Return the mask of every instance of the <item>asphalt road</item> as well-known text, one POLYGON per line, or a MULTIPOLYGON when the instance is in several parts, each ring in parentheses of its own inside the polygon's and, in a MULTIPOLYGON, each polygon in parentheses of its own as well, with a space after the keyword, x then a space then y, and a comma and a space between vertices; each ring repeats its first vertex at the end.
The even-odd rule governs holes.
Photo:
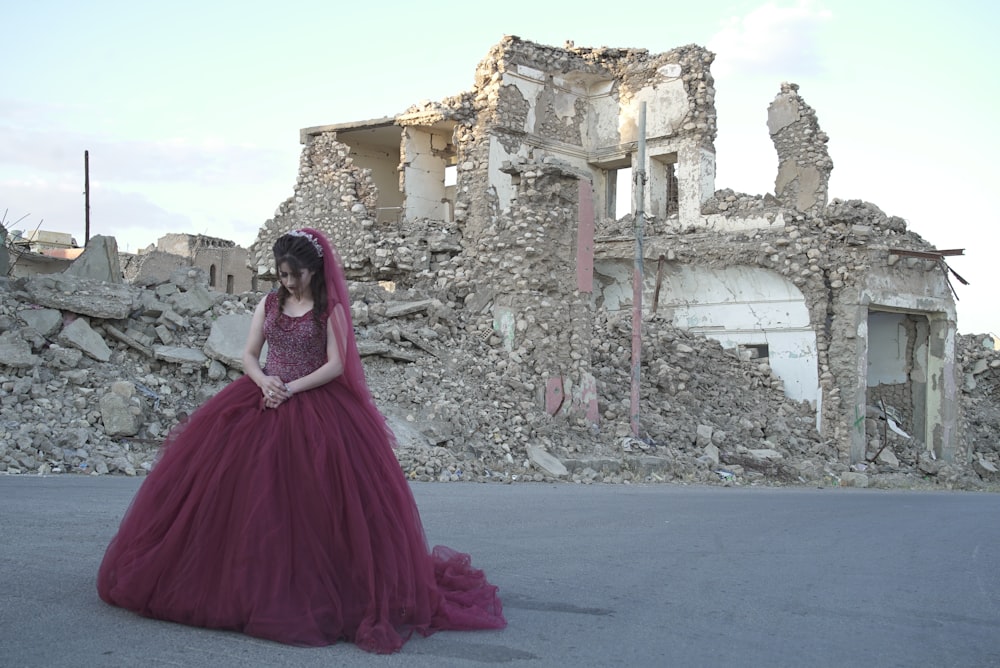
POLYGON ((95 593, 95 574, 104 549, 140 481, 119 477, 0 476, 0 666, 209 666, 214 667, 405 666, 669 666, 1000 666, 1000 494, 822 489, 632 486, 429 484, 413 485, 429 541, 467 551, 500 589, 510 627, 500 632, 446 632, 409 641, 400 654, 374 657, 348 644, 306 649, 143 618, 102 603, 95 593))

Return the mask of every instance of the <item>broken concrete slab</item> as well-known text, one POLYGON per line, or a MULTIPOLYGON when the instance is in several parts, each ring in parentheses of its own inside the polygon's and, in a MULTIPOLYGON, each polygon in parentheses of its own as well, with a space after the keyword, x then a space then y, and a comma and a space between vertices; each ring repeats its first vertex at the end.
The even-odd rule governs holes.
POLYGON ((841 474, 840 477, 840 482, 841 486, 848 487, 867 488, 869 484, 869 477, 865 473, 849 471, 841 474))
POLYGON ((434 300, 429 299, 400 303, 395 303, 388 306, 385 311, 385 317, 390 318, 395 318, 415 314, 413 313, 424 312, 432 305, 434 300))
POLYGON ((168 302, 176 312, 184 316, 200 315, 210 310, 219 296, 218 293, 212 293, 204 286, 196 283, 192 285, 185 291, 176 293, 168 298, 168 302))
POLYGON ((784 455, 779 451, 769 448, 763 448, 759 449, 749 449, 748 452, 756 459, 766 461, 775 461, 783 459, 784 455))
POLYGON ((242 359, 252 320, 252 314, 228 314, 215 319, 212 323, 211 329, 203 350, 208 357, 219 361, 228 366, 242 371, 243 367, 242 359))
POLYGON ((527 445, 527 452, 529 460, 548 474, 557 477, 561 477, 570 473, 560 460, 548 453, 544 448, 534 445, 527 445))
POLYGON ((65 274, 47 274, 28 277, 24 281, 25 290, 32 300, 37 304, 62 311, 67 311, 96 318, 118 320, 127 318, 132 311, 139 303, 140 290, 129 285, 101 282, 65 274))
POLYGON ((148 357, 153 357, 154 355, 149 343, 142 342, 138 338, 133 336, 126 332, 122 331, 110 324, 105 324, 105 330, 114 338, 128 345, 148 357))
POLYGON ((98 235, 91 238, 82 254, 63 272, 64 274, 96 281, 117 284, 123 283, 122 272, 116 239, 111 236, 98 235))
POLYGON ((109 361, 111 357, 111 350, 105 342, 102 336, 93 330, 85 318, 77 318, 64 326, 57 337, 57 341, 63 345, 79 349, 88 356, 98 361, 105 362, 109 361))
POLYGON ((200 350, 179 346, 170 346, 158 345, 153 347, 154 358, 164 361, 177 364, 191 364, 199 366, 208 361, 208 357, 200 350))
POLYGON ((45 308, 26 308, 20 310, 17 314, 20 319, 44 337, 50 336, 56 333, 62 325, 63 321, 62 313, 58 310, 45 308))
POLYGON ((105 433, 110 437, 131 436, 138 434, 141 427, 141 422, 139 412, 136 407, 130 403, 129 398, 117 392, 107 392, 100 397, 99 404, 101 418, 105 433))
POLYGON ((5 366, 13 368, 33 368, 40 362, 40 358, 33 354, 29 343, 16 331, 8 331, 0 334, 0 366, 5 366))

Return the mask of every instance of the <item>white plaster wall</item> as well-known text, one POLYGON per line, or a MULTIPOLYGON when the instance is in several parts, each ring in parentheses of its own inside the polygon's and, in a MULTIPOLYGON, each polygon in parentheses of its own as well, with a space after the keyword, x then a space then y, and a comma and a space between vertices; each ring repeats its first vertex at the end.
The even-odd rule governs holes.
POLYGON ((611 96, 611 82, 599 82, 592 85, 589 90, 589 108, 586 120, 581 130, 582 139, 585 150, 592 152, 602 147, 615 147, 622 143, 619 133, 619 109, 617 100, 611 96))
POLYGON ((699 213, 700 211, 700 204, 705 202, 715 194, 716 160, 716 156, 715 151, 702 148, 700 150, 700 158, 701 162, 699 175, 700 179, 699 198, 699 213))
POLYGON ((545 76, 543 72, 521 65, 516 72, 505 72, 502 79, 502 85, 512 85, 516 87, 522 96, 530 105, 524 127, 511 129, 531 132, 536 123, 536 103, 538 95, 544 90, 545 76))
POLYGON ((872 311, 869 315, 869 346, 867 384, 870 388, 881 384, 901 384, 907 381, 907 362, 906 355, 908 340, 904 314, 872 311))
POLYGON ((622 142, 638 141, 638 132, 642 103, 646 102, 646 137, 664 137, 676 134, 689 110, 689 104, 682 80, 678 78, 634 92, 634 96, 626 100, 622 100, 619 118, 619 134, 622 142))
MULTIPOLYGON (((587 97, 587 89, 576 82, 557 75, 553 76, 555 91, 555 98, 553 102, 553 108, 557 117, 564 120, 574 118, 576 111, 576 103, 582 97, 587 97)), ((584 119, 578 119, 579 122, 584 119)))
POLYGON ((928 266, 918 262, 915 268, 905 271, 905 275, 901 276, 895 271, 890 272, 874 265, 864 278, 864 284, 860 292, 859 300, 862 305, 877 305, 900 310, 945 314, 949 320, 955 321, 955 306, 950 288, 940 267, 934 266, 927 271, 922 268, 928 266), (905 285, 905 290, 900 288, 905 285))
MULTIPOLYGON (((714 268, 669 263, 659 293, 657 314, 670 317, 675 326, 701 333, 720 342, 725 348, 733 348, 741 344, 768 344, 771 369, 783 380, 785 395, 796 400, 817 401, 819 388, 816 341, 803 295, 794 285, 776 273, 760 268, 745 266, 714 268)), ((603 301, 604 309, 615 310, 632 308, 632 266, 625 262, 600 262, 594 267, 598 277, 595 297, 603 301)), ((647 316, 651 313, 656 277, 656 262, 647 262, 644 268, 643 308, 647 316)))
POLYGON ((400 156, 398 151, 391 153, 368 146, 360 145, 351 145, 351 155, 357 167, 371 169, 374 182, 379 191, 378 208, 384 208, 403 207, 403 196, 400 190, 399 177, 399 168, 400 156))
MULTIPOLYGON (((682 226, 695 225, 701 220, 701 206, 703 199, 702 187, 704 187, 703 170, 704 151, 689 141, 679 150, 679 160, 677 171, 679 194, 678 202, 679 208, 679 220, 682 226)), ((712 181, 714 184, 714 161, 711 166, 712 181)))
POLYGON ((408 128, 403 132, 404 152, 406 162, 403 167, 405 190, 405 214, 407 219, 429 218, 439 220, 446 220, 448 216, 448 205, 442 201, 445 197, 445 161, 432 154, 432 143, 434 135, 408 128))
POLYGON ((722 214, 711 214, 702 217, 702 226, 708 230, 727 233, 756 229, 771 230, 781 230, 786 225, 782 213, 761 216, 744 216, 729 218, 722 214))
MULTIPOLYGON (((501 211, 509 208, 513 197, 516 193, 516 188, 512 184, 511 176, 499 170, 505 161, 514 161, 518 153, 509 153, 505 148, 496 138, 491 136, 489 146, 488 178, 490 185, 494 188, 501 211)), ((521 143, 521 150, 527 158, 527 151, 525 146, 521 143)))

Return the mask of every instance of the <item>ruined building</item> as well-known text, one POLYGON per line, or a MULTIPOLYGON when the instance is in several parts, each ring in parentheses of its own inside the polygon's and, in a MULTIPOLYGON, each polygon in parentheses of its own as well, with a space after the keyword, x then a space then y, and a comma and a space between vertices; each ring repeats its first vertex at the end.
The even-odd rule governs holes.
POLYGON ((257 275, 247 269, 248 251, 227 240, 198 234, 175 233, 165 235, 159 238, 155 247, 151 246, 136 255, 123 254, 125 277, 131 282, 150 284, 165 280, 177 269, 190 266, 204 271, 209 287, 223 293, 233 294, 268 288, 270 281, 258 286, 257 275))
MULTIPOLYGON (((789 397, 809 405, 819 439, 833 446, 842 462, 863 463, 889 438, 901 439, 914 454, 945 461, 969 456, 958 427, 955 348, 956 313, 944 255, 871 203, 827 199, 832 163, 817 117, 792 84, 783 84, 768 110, 767 126, 779 158, 774 193, 758 196, 716 189, 713 53, 693 44, 655 55, 643 49, 549 47, 510 36, 497 43, 477 67, 473 90, 390 117, 302 129, 300 170, 294 193, 265 224, 250 252, 250 262, 261 278, 271 277, 270 246, 279 233, 307 225, 326 231, 338 246, 350 279, 387 282, 439 298, 468 331, 490 339, 502 352, 502 363, 483 383, 508 383, 511 395, 554 416, 622 433, 629 388, 598 388, 595 360, 616 360, 627 371, 630 351, 610 348, 595 323, 631 315, 636 241, 632 214, 618 216, 618 200, 641 191, 644 339, 656 338, 657 328, 672 325, 714 339, 750 364, 768 363, 789 397)), ((643 401, 666 402, 677 388, 671 379, 644 389, 643 401)))

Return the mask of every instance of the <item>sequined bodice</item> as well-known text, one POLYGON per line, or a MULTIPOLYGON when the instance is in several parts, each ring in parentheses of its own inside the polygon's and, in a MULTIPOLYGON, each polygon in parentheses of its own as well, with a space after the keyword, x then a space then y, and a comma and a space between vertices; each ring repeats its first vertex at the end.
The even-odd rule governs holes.
POLYGON ((288 316, 280 311, 277 294, 273 292, 266 296, 264 332, 268 347, 265 369, 267 375, 276 375, 286 382, 305 376, 326 363, 326 328, 319 328, 311 311, 299 317, 288 316))

